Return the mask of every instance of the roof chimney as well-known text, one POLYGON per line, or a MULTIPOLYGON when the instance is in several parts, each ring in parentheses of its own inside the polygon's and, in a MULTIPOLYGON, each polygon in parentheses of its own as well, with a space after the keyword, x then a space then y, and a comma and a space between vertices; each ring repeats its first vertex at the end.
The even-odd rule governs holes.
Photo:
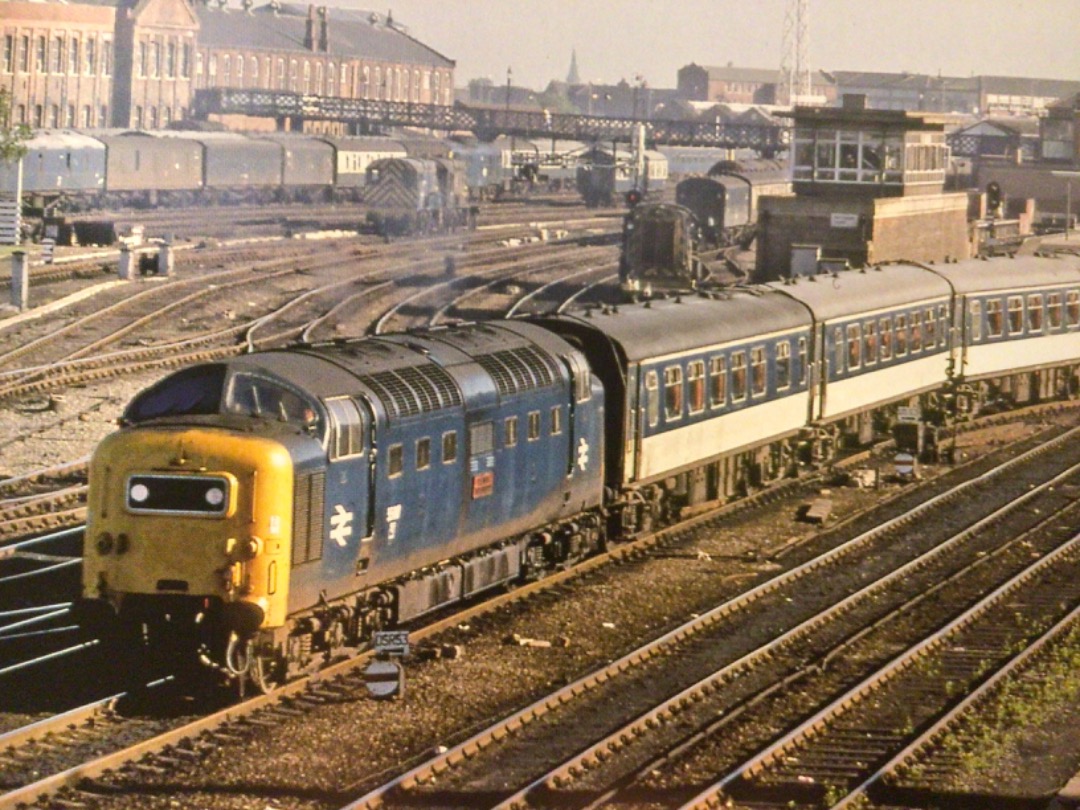
POLYGON ((322 52, 328 52, 328 9, 325 5, 318 8, 319 28, 318 50, 322 52))
POLYGON ((308 9, 308 13, 306 21, 304 43, 304 47, 309 50, 315 50, 315 5, 309 4, 308 9))

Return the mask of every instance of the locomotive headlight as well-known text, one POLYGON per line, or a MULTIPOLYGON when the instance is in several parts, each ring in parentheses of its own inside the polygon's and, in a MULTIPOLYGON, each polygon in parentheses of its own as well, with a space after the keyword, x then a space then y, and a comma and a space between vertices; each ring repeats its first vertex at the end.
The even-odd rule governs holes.
POLYGON ((217 508, 221 506, 225 500, 225 493, 223 489, 215 486, 208 489, 205 494, 206 502, 211 506, 217 508))
POLYGON ((129 497, 132 502, 140 504, 146 502, 150 494, 149 488, 145 484, 139 483, 135 483, 131 488, 129 492, 129 497))

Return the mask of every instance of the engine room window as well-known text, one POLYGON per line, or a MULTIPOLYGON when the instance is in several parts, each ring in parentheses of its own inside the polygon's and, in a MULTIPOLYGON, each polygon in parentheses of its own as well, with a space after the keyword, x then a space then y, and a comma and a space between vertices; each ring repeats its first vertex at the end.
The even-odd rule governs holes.
POLYGON ((512 416, 505 419, 504 428, 504 446, 509 448, 517 445, 518 441, 518 417, 512 416))
POLYGON ((726 404, 727 394, 727 378, 726 357, 721 356, 710 359, 710 377, 709 381, 710 401, 710 406, 714 408, 721 407, 726 404))
POLYGON ((705 377, 703 361, 693 361, 687 365, 687 388, 689 413, 694 414, 704 411, 705 405, 705 377))
POLYGON ((425 470, 431 467, 431 439, 426 437, 416 441, 416 456, 415 461, 417 470, 425 470))
POLYGON ((528 414, 528 441, 537 441, 540 437, 540 415, 539 411, 533 411, 528 414))
POLYGON ((1041 332, 1043 329, 1043 300, 1041 294, 1036 294, 1028 296, 1028 304, 1027 308, 1028 318, 1028 331, 1041 332))
POLYGON ((665 420, 669 421, 681 418, 683 409, 683 369, 679 366, 671 366, 664 369, 664 398, 665 420))
POLYGON ((388 477, 396 477, 402 474, 404 467, 404 458, 403 445, 399 443, 390 446, 388 453, 388 477))
POLYGON ((561 408, 557 406, 552 407, 550 412, 551 424, 551 435, 560 435, 562 432, 562 421, 561 408))
POLYGON ((1011 296, 1007 299, 1008 303, 1008 326, 1009 334, 1020 334, 1023 330, 1023 298, 1020 296, 1011 296))
POLYGON ((469 426, 469 455, 476 456, 493 452, 494 448, 494 429, 492 421, 486 421, 469 426))
POLYGON ((747 393, 747 380, 746 353, 741 351, 732 353, 731 358, 731 385, 732 401, 738 401, 745 400, 747 393))
POLYGON ((751 351, 752 391, 753 395, 757 396, 765 393, 767 385, 767 365, 765 347, 755 347, 751 351))
POLYGON ((785 340, 776 343, 776 385, 777 389, 785 389, 789 387, 791 382, 791 345, 789 341, 785 340))
POLYGON ((656 371, 649 371, 645 377, 645 402, 647 422, 649 426, 656 426, 659 421, 659 392, 658 375, 656 371))
POLYGON ((456 431, 450 431, 443 434, 442 439, 442 463, 447 464, 455 462, 457 458, 457 436, 456 431))

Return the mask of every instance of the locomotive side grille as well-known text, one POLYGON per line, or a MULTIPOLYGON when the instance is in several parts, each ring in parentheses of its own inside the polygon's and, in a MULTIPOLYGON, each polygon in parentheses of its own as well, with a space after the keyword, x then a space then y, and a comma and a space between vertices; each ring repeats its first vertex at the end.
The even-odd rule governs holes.
POLYGON ((460 405, 462 400, 460 392, 450 375, 440 366, 426 365, 385 371, 361 377, 362 381, 376 392, 387 407, 389 415, 399 417, 412 415, 460 405))
POLYGON ((532 347, 521 347, 477 357, 477 362, 492 376, 501 395, 508 395, 551 385, 555 378, 556 373, 546 356, 532 347))
POLYGON ((320 559, 322 555, 322 527, 325 499, 325 473, 304 474, 298 478, 295 487, 293 529, 292 564, 297 565, 320 559))

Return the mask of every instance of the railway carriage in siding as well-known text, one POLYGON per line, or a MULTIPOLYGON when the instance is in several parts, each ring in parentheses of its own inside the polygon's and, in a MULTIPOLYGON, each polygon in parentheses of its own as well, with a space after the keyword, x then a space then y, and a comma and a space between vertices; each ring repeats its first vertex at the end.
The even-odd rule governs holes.
MULTIPOLYGON (((62 197, 77 200, 84 196, 95 197, 105 188, 106 162, 106 147, 99 140, 80 133, 65 131, 38 131, 24 144, 28 150, 22 161, 22 187, 25 200, 35 207, 42 208, 62 197)), ((16 189, 18 165, 0 161, 0 191, 13 193, 16 189)))
POLYGON ((281 151, 279 162, 281 169, 280 183, 283 199, 313 202, 329 199, 335 176, 335 152, 331 145, 320 139, 296 135, 275 133, 257 136, 259 140, 267 140, 278 145, 281 151))
POLYGON ((131 204, 153 206, 164 203, 175 205, 190 205, 203 184, 203 150, 200 144, 182 139, 158 138, 138 130, 94 134, 104 144, 107 150, 106 197, 102 204, 131 204))
POLYGON ((264 202, 272 201, 280 194, 283 162, 281 146, 269 140, 250 138, 233 133, 160 130, 153 133, 156 137, 181 139, 198 143, 203 151, 203 194, 215 202, 237 202, 241 201, 264 202))
POLYGON ((181 370, 144 392, 125 410, 125 428, 102 442, 92 462, 81 613, 126 655, 136 657, 135 671, 199 671, 200 656, 226 674, 264 687, 362 643, 378 627, 404 621, 501 583, 531 575, 594 551, 600 541, 604 407, 603 393, 581 355, 556 336, 530 323, 511 321, 261 353, 181 370))
POLYGON ((322 136, 322 139, 333 146, 335 150, 335 191, 339 197, 352 199, 352 192, 363 188, 366 183, 366 174, 368 166, 376 160, 384 158, 403 158, 407 156, 405 146, 399 141, 384 137, 346 137, 322 136))

